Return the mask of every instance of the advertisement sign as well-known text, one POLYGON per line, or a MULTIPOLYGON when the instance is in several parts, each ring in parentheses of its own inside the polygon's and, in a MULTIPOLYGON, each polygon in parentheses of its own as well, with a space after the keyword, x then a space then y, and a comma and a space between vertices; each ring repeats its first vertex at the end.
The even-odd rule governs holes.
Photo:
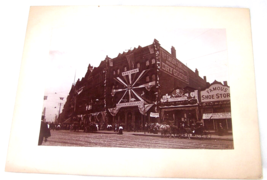
POLYGON ((155 118, 159 117, 159 113, 150 112, 150 117, 154 117, 155 118))
POLYGON ((141 107, 144 103, 144 101, 136 101, 134 102, 120 103, 116 105, 117 108, 126 107, 136 106, 140 106, 141 104, 141 107))
POLYGON ((200 96, 201 102, 205 102, 216 101, 230 100, 230 87, 222 85, 223 84, 219 84, 215 83, 217 84, 212 84, 210 87, 205 90, 200 92, 200 96))
POLYGON ((231 112, 224 112, 220 113, 209 113, 203 114, 203 119, 231 119, 231 112))
POLYGON ((161 103, 165 105, 179 105, 194 104, 198 103, 198 94, 196 89, 194 92, 186 92, 182 89, 176 89, 170 94, 172 95, 165 94, 167 95, 163 95, 161 99, 161 103))
POLYGON ((139 72, 139 71, 138 67, 137 69, 133 69, 125 72, 122 72, 122 76, 124 76, 132 74, 139 72))
POLYGON ((187 69, 185 65, 183 64, 177 59, 168 53, 161 49, 161 70, 175 78, 180 80, 186 83, 187 84, 189 84, 189 81, 187 69))

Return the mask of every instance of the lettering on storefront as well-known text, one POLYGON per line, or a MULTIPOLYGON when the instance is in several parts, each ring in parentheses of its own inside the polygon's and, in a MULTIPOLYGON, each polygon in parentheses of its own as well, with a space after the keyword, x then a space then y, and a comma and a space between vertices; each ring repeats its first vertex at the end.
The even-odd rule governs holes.
POLYGON ((203 119, 231 119, 231 112, 224 112, 220 113, 209 113, 203 114, 203 119))
POLYGON ((144 101, 136 101, 134 102, 120 103, 115 106, 118 108, 125 107, 140 106, 144 105, 144 101))
POLYGON ((181 63, 180 61, 173 57, 165 51, 161 50, 161 70, 165 72, 173 77, 182 81, 188 84, 189 82, 188 78, 188 74, 186 66, 181 63))
POLYGON ((203 102, 216 101, 226 100, 230 100, 230 88, 226 86, 224 86, 220 84, 214 84, 205 90, 200 92, 201 97, 201 101, 203 102))
POLYGON ((133 69, 129 71, 123 72, 122 71, 122 76, 124 76, 132 74, 139 72, 139 71, 138 67, 137 69, 133 69))

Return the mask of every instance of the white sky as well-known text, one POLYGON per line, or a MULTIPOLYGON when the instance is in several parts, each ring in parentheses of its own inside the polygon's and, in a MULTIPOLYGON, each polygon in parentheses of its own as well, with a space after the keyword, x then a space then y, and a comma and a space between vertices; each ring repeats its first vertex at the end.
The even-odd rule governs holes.
POLYGON ((72 12, 65 17, 64 22, 59 22, 55 20, 51 31, 50 52, 48 63, 49 71, 47 78, 47 82, 45 95, 48 95, 48 100, 43 102, 46 109, 46 117, 49 122, 58 114, 59 103, 64 102, 67 96, 73 82, 80 78, 84 77, 89 63, 95 67, 108 55, 110 58, 114 58, 120 53, 129 49, 137 48, 139 45, 143 47, 152 44, 155 38, 158 40, 163 48, 170 52, 171 46, 175 46, 177 58, 186 65, 193 71, 197 68, 201 77, 206 76, 208 82, 212 83, 214 80, 221 81, 228 81, 228 65, 227 52, 226 33, 225 29, 183 29, 175 24, 169 16, 164 19, 164 14, 160 14, 159 18, 140 12, 141 16, 135 16, 126 12, 123 17, 118 13, 111 13, 107 16, 102 15, 101 12, 94 14, 97 18, 93 17, 86 11, 72 12), (64 97, 64 101, 59 100, 59 97, 64 97))

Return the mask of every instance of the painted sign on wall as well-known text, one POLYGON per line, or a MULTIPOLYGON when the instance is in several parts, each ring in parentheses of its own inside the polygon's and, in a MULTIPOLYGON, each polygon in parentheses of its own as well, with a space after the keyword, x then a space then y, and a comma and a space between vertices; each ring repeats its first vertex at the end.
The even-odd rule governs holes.
POLYGON ((217 84, 213 84, 208 88, 203 91, 200 92, 200 96, 201 102, 205 102, 216 101, 230 100, 230 88, 227 86, 226 86, 219 84, 215 83, 217 84))
POLYGON ((188 74, 186 66, 183 64, 178 60, 168 53, 161 49, 161 70, 174 77, 175 78, 180 80, 188 84, 189 82, 188 74))

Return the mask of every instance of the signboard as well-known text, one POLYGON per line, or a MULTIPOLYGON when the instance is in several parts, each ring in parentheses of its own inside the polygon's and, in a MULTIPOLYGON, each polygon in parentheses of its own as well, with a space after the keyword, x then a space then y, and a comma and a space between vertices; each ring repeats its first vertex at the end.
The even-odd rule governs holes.
POLYGON ((134 102, 121 103, 115 105, 117 106, 115 107, 119 108, 124 107, 139 106, 141 105, 141 107, 144 103, 144 101, 136 101, 134 102))
POLYGON ((132 74, 139 72, 139 68, 135 69, 134 69, 124 72, 122 72, 122 76, 124 76, 132 74))
POLYGON ((187 67, 178 60, 168 53, 163 50, 161 50, 161 70, 175 78, 180 80, 186 83, 187 84, 189 84, 189 80, 188 76, 187 67))
POLYGON ((182 89, 177 89, 173 91, 171 95, 165 94, 167 95, 163 95, 161 99, 161 103, 167 105, 179 105, 194 104, 198 103, 198 94, 196 89, 194 92, 184 92, 184 90, 182 89))
POLYGON ((159 113, 150 112, 150 117, 155 117, 155 118, 159 117, 159 113))
POLYGON ((221 113, 209 113, 203 114, 203 119, 231 119, 231 112, 225 112, 221 113))
POLYGON ((205 90, 200 92, 200 96, 201 102, 205 102, 216 101, 230 100, 230 88, 227 86, 221 85, 223 84, 219 84, 215 83, 217 84, 212 84, 210 87, 205 90))

